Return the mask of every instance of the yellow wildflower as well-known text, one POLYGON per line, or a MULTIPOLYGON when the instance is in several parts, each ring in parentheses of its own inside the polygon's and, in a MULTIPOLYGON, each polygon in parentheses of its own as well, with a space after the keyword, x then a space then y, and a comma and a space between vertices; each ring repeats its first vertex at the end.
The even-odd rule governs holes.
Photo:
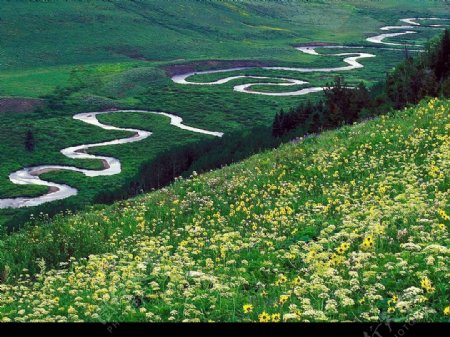
POLYGON ((264 311, 263 313, 262 313, 258 316, 259 320, 259 322, 269 322, 271 318, 271 317, 268 313, 264 311))
POLYGON ((362 243, 363 248, 368 249, 372 248, 374 245, 373 237, 370 235, 366 237, 365 237, 363 241, 363 245, 362 243))
POLYGON ((287 277, 284 275, 279 275, 278 280, 278 281, 280 284, 283 283, 287 282, 287 277))
POLYGON ((424 277, 421 281, 421 287, 427 291, 429 293, 433 293, 435 289, 432 285, 431 281, 426 277, 424 277))
POLYGON ((245 304, 244 306, 243 304, 243 309, 244 313, 251 313, 253 310, 253 305, 251 304, 245 304))
POLYGON ((284 304, 289 299, 289 295, 282 294, 284 295, 280 295, 279 299, 279 303, 282 304, 284 304))
POLYGON ((278 313, 274 314, 272 314, 271 318, 272 322, 279 322, 281 318, 281 315, 278 313))
POLYGON ((446 306, 448 307, 445 307, 443 311, 444 315, 448 316, 449 314, 450 316, 450 306, 446 306))

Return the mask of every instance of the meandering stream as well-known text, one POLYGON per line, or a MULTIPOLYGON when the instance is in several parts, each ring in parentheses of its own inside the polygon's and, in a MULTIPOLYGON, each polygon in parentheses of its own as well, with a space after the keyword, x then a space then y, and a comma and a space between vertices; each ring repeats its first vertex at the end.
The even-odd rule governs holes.
POLYGON ((89 154, 85 152, 91 148, 130 143, 140 141, 149 137, 152 133, 148 131, 128 128, 121 128, 101 123, 97 118, 98 115, 118 112, 123 113, 132 112, 161 115, 170 118, 170 124, 176 127, 193 132, 219 137, 224 133, 210 131, 185 125, 181 117, 169 113, 152 111, 138 110, 112 110, 108 111, 81 113, 73 116, 74 119, 108 130, 126 131, 134 134, 128 138, 116 139, 111 141, 70 147, 62 149, 60 152, 68 158, 77 159, 86 159, 101 160, 105 169, 99 170, 95 170, 83 169, 72 166, 50 165, 43 165, 25 168, 10 174, 9 178, 11 182, 21 185, 40 185, 49 187, 49 192, 41 196, 29 198, 23 197, 4 199, 0 199, 0 208, 15 208, 35 206, 52 201, 64 199, 77 194, 77 189, 64 184, 58 184, 40 179, 39 175, 49 172, 62 170, 78 172, 90 177, 115 175, 121 173, 121 164, 119 160, 115 158, 89 154))
MULTIPOLYGON (((280 92, 266 92, 251 90, 251 87, 260 85, 269 86, 290 86, 307 84, 309 82, 297 79, 282 77, 274 77, 243 75, 230 76, 215 81, 205 82, 190 81, 189 78, 195 75, 200 75, 231 72, 248 69, 254 69, 279 70, 305 73, 318 72, 333 72, 348 71, 365 67, 357 61, 361 59, 376 57, 374 54, 357 52, 352 53, 320 54, 315 50, 319 48, 324 49, 360 49, 364 48, 363 46, 357 47, 353 46, 335 45, 321 46, 323 45, 313 45, 305 47, 296 47, 295 49, 306 54, 329 57, 334 56, 345 56, 343 61, 347 66, 336 67, 332 68, 308 68, 286 67, 236 67, 224 69, 203 71, 196 71, 173 76, 172 79, 175 83, 189 85, 217 85, 226 83, 233 80, 245 78, 270 80, 275 80, 280 81, 275 83, 264 82, 243 84, 234 86, 233 90, 238 92, 261 95, 276 96, 297 96, 322 91, 325 87, 307 87, 296 91, 280 92)), ((417 20, 449 21, 450 19, 433 17, 431 18, 408 18, 400 19, 401 22, 409 25, 387 26, 379 28, 383 31, 398 30, 407 30, 402 32, 389 33, 385 33, 366 38, 367 42, 389 46, 404 46, 405 44, 390 42, 386 42, 385 39, 411 34, 416 34, 418 31, 411 30, 422 26, 428 28, 442 28, 446 25, 437 24, 426 26, 421 25, 417 20)), ((400 49, 386 48, 392 50, 398 50, 400 49)), ((411 46, 409 43, 405 46, 411 46)))
MULTIPOLYGON (((133 136, 94 144, 84 144, 66 148, 61 150, 62 154, 71 159, 80 159, 101 160, 104 166, 103 170, 95 170, 83 169, 73 166, 51 165, 43 165, 24 168, 9 175, 10 182, 20 185, 39 185, 49 187, 48 193, 35 197, 0 198, 0 208, 15 208, 36 206, 49 202, 63 199, 76 195, 78 191, 73 187, 39 179, 40 175, 47 172, 63 170, 81 173, 88 177, 105 176, 115 175, 121 173, 121 163, 117 158, 89 154, 85 151, 91 148, 130 143, 140 141, 149 137, 152 133, 144 130, 116 127, 99 122, 97 116, 102 114, 134 112, 148 114, 156 114, 170 118, 172 126, 193 132, 219 137, 224 134, 184 125, 181 117, 165 112, 161 112, 141 110, 112 110, 108 111, 79 113, 73 116, 74 119, 93 125, 106 130, 115 130, 131 132, 133 136)), ((324 87, 309 87, 287 92, 264 92, 252 90, 253 86, 261 85, 268 86, 290 86, 307 85, 308 81, 284 77, 277 77, 242 75, 229 76, 215 81, 207 82, 201 82, 189 81, 189 78, 195 75, 223 73, 244 70, 256 67, 235 67, 226 69, 192 72, 173 76, 172 80, 176 83, 182 85, 220 85, 237 79, 248 78, 259 80, 276 80, 277 82, 263 82, 242 84, 234 86, 233 90, 237 92, 260 95, 279 96, 297 96, 322 91, 324 87)), ((309 46, 295 48, 300 52, 312 55, 344 57, 343 62, 348 65, 344 66, 331 68, 262 67, 257 68, 269 70, 291 71, 303 73, 320 72, 333 72, 348 71, 364 67, 358 60, 375 57, 372 53, 350 52, 331 54, 319 54, 315 49, 360 49, 364 47, 334 45, 330 46, 309 46)), ((450 19, 434 18, 406 18, 400 20, 402 25, 380 27, 381 31, 404 30, 400 32, 380 34, 366 39, 370 43, 392 46, 404 46, 404 44, 383 41, 387 39, 403 35, 418 33, 414 30, 422 26, 418 21, 424 20, 439 21, 450 21, 450 19)), ((440 23, 421 27, 434 28, 440 28, 445 26, 440 23)))

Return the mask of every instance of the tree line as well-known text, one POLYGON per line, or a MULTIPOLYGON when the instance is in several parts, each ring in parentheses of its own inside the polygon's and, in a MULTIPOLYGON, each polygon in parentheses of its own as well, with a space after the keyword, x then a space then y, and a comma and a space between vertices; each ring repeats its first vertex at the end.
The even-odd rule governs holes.
POLYGON ((449 31, 445 30, 441 38, 430 44, 425 52, 413 59, 406 51, 404 61, 388 74, 385 81, 377 84, 369 89, 362 83, 352 89, 341 76, 336 77, 333 83, 328 84, 324 90, 325 98, 315 103, 308 102, 302 103, 286 112, 281 110, 276 114, 272 123, 272 137, 280 137, 287 134, 293 130, 300 128, 304 134, 315 133, 321 130, 334 128, 344 124, 350 124, 362 119, 384 113, 392 109, 399 109, 411 104, 415 104, 425 97, 430 96, 450 97, 450 42, 449 31))

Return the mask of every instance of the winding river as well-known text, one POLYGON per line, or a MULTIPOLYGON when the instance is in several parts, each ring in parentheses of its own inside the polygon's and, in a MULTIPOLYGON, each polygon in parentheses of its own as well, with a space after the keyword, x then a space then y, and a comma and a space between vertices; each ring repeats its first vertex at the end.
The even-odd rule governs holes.
MULTIPOLYGON (((251 90, 252 86, 260 85, 271 86, 287 86, 307 84, 307 81, 289 78, 279 77, 268 77, 262 76, 240 75, 227 77, 211 82, 194 82, 186 80, 191 76, 196 75, 209 74, 235 71, 254 68, 254 67, 237 67, 233 68, 187 73, 171 77, 174 82, 179 84, 202 85, 212 85, 223 84, 233 80, 244 78, 277 80, 283 83, 277 83, 263 82, 238 85, 234 86, 234 91, 259 95, 278 96, 297 96, 322 91, 325 87, 311 87, 289 92, 260 92, 251 90)), ((273 70, 292 71, 305 73, 316 72, 331 72, 346 71, 365 67, 357 61, 360 59, 375 57, 375 55, 367 53, 339 53, 337 54, 326 54, 329 56, 346 56, 343 60, 348 65, 346 66, 331 68, 305 68, 283 67, 260 67, 260 69, 273 70)), ((320 55, 315 50, 319 46, 310 46, 306 47, 297 47, 296 49, 304 53, 314 55, 320 55)), ((357 47, 333 46, 323 46, 320 48, 359 48, 357 47)))
MULTIPOLYGON (((110 110, 108 111, 80 113, 72 117, 77 120, 107 130, 127 131, 133 134, 129 137, 95 144, 85 144, 66 148, 61 150, 62 154, 71 159, 80 159, 101 160, 103 164, 103 170, 95 170, 83 169, 73 166, 51 165, 43 165, 24 168, 9 175, 10 182, 20 185, 40 185, 49 187, 48 192, 38 197, 21 197, 0 199, 0 208, 15 208, 37 206, 49 202, 63 199, 76 195, 78 191, 73 187, 39 179, 40 175, 47 172, 64 170, 82 173, 87 177, 108 176, 121 173, 121 162, 115 158, 88 154, 87 150, 92 148, 136 142, 148 138, 152 133, 144 130, 116 127, 99 122, 97 116, 102 114, 117 113, 127 113, 131 112, 147 114, 155 114, 170 118, 171 125, 189 131, 222 138, 223 133, 211 131, 184 125, 181 117, 169 113, 163 112, 140 110, 110 110)), ((290 86, 307 85, 308 81, 284 77, 277 77, 242 75, 229 76, 221 79, 209 82, 203 82, 189 81, 190 76, 199 75, 232 72, 256 67, 235 67, 224 69, 193 72, 172 76, 173 82, 182 85, 220 85, 238 79, 247 78, 259 80, 274 80, 278 82, 263 82, 242 84, 234 86, 233 90, 237 92, 260 95, 279 96, 297 96, 322 91, 325 87, 307 87, 295 91, 281 92, 264 92, 252 90, 253 86, 261 85, 268 86, 290 86)), ((261 69, 288 71, 304 73, 319 72, 333 72, 348 71, 364 67, 358 60, 376 57, 374 54, 358 52, 350 52, 330 54, 319 54, 315 49, 360 49, 364 47, 344 46, 340 45, 318 46, 296 47, 299 52, 314 55, 344 57, 345 66, 330 68, 263 67, 257 67, 261 69)), ((393 33, 384 33, 365 39, 371 43, 392 46, 404 46, 404 44, 383 41, 387 39, 404 35, 417 33, 415 29, 423 27, 440 29, 446 25, 438 24, 423 26, 417 21, 429 20, 434 21, 450 21, 450 19, 442 18, 406 18, 400 20, 402 25, 380 27, 381 31, 397 30, 393 33)))
POLYGON ((111 157, 99 156, 86 153, 87 149, 98 147, 130 143, 140 141, 149 137, 152 133, 148 131, 128 128, 121 128, 101 123, 97 118, 98 115, 118 112, 123 113, 131 112, 160 115, 170 118, 170 124, 176 127, 193 132, 219 137, 224 133, 210 131, 185 125, 181 117, 169 113, 143 110, 108 110, 110 111, 80 113, 73 116, 74 119, 99 127, 106 130, 111 130, 126 131, 134 134, 130 137, 99 143, 75 146, 62 149, 60 152, 68 158, 77 159, 84 159, 101 160, 104 166, 104 170, 95 170, 83 169, 71 166, 51 165, 44 165, 25 168, 10 174, 9 178, 11 182, 21 185, 40 185, 49 187, 49 192, 41 196, 29 198, 23 197, 4 199, 0 199, 0 208, 15 208, 37 206, 47 202, 64 199, 77 194, 77 189, 64 184, 58 184, 40 179, 39 175, 49 172, 62 170, 78 172, 90 177, 115 175, 121 173, 121 164, 119 160, 111 157))
MULTIPOLYGON (((230 72, 254 68, 256 67, 236 67, 224 69, 192 72, 173 76, 172 79, 175 83, 189 85, 217 85, 226 83, 233 80, 245 78, 271 80, 277 80, 277 83, 264 82, 258 83, 251 83, 234 86, 233 90, 238 92, 261 95, 276 96, 297 96, 322 91, 325 87, 313 87, 303 88, 297 91, 281 92, 264 92, 251 90, 252 86, 262 85, 267 86, 291 86, 309 84, 305 81, 291 78, 244 75, 229 76, 212 82, 205 82, 189 81, 189 78, 195 75, 201 75, 230 72)), ((291 71, 303 73, 320 72, 336 72, 352 70, 365 67, 357 60, 368 58, 377 57, 373 54, 357 52, 326 54, 319 54, 315 49, 362 49, 362 46, 358 47, 351 46, 335 45, 324 46, 320 45, 312 45, 305 47, 296 47, 295 49, 303 53, 320 56, 329 56, 345 57, 343 61, 347 66, 328 68, 307 68, 285 67, 258 67, 259 69, 291 71)), ((367 42, 389 46, 410 46, 421 47, 416 45, 404 44, 392 42, 386 42, 385 39, 411 34, 418 33, 414 29, 425 27, 426 28, 441 28, 447 26, 442 24, 437 24, 422 26, 418 21, 428 20, 435 21, 450 21, 450 19, 430 17, 432 18, 408 18, 400 19, 403 25, 393 26, 385 26, 380 28, 381 31, 402 30, 406 31, 391 33, 383 33, 366 39, 367 42)), ((386 48, 384 49, 400 50, 392 48, 386 48)))

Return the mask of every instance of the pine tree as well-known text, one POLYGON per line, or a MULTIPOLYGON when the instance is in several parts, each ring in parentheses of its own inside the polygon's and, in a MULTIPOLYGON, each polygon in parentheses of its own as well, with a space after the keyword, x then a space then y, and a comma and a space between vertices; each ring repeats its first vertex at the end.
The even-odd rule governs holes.
POLYGON ((311 102, 308 100, 306 104, 307 105, 303 105, 300 107, 302 108, 297 111, 298 119, 298 125, 304 125, 309 117, 313 109, 311 102))
POLYGON ((450 63, 450 40, 449 31, 450 30, 446 29, 441 40, 439 49, 437 55, 437 59, 436 59, 434 68, 435 70, 435 74, 438 80, 444 79, 449 73, 450 63))
POLYGON ((420 80, 420 87, 418 88, 417 97, 417 101, 427 96, 433 97, 437 95, 438 91, 438 82, 434 72, 430 69, 422 69, 418 72, 418 76, 417 76, 420 80))
POLYGON ((311 124, 309 130, 309 132, 313 133, 317 133, 322 129, 322 125, 319 114, 317 113, 318 112, 314 113, 311 124))
POLYGON ((332 128, 337 126, 341 124, 345 119, 345 112, 350 103, 349 96, 349 89, 346 88, 345 82, 343 78, 337 75, 334 82, 330 85, 327 84, 327 88, 324 90, 327 101, 327 114, 323 117, 325 117, 325 128, 332 128))
POLYGON ((30 152, 34 151, 35 144, 34 137, 32 130, 28 130, 26 134, 25 143, 25 147, 28 152, 30 152))
POLYGON ((280 114, 277 112, 274 118, 274 120, 272 124, 272 136, 277 137, 279 137, 281 134, 281 127, 280 114))
POLYGON ((281 109, 279 115, 279 121, 280 129, 279 136, 283 135, 286 131, 286 115, 283 109, 281 109))
POLYGON ((348 123, 352 123, 356 121, 362 109, 370 107, 370 96, 369 92, 363 82, 361 82, 356 89, 352 90, 351 94, 352 93, 350 101, 348 117, 349 117, 348 123))

